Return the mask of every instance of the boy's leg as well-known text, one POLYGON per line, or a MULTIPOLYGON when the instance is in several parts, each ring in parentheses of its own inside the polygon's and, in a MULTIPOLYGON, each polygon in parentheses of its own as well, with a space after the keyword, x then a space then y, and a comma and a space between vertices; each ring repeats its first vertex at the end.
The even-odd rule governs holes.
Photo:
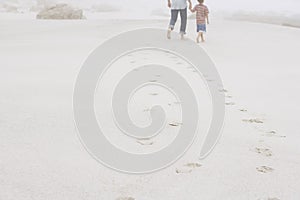
POLYGON ((198 32, 197 41, 197 43, 200 43, 201 32, 198 32))
POLYGON ((178 16, 178 14, 179 10, 171 9, 171 18, 168 31, 167 34, 167 38, 170 39, 171 39, 171 31, 173 30, 177 20, 178 16))
POLYGON ((204 42, 205 42, 204 38, 204 34, 205 33, 201 32, 201 41, 204 42))
POLYGON ((181 22, 180 33, 183 38, 184 33, 185 34, 186 34, 187 20, 187 8, 183 9, 181 9, 180 12, 181 22))

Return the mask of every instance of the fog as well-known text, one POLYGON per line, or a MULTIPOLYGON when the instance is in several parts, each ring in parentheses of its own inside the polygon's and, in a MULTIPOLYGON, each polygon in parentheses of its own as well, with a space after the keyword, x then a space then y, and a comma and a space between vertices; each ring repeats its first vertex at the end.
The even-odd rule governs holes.
MULTIPOLYGON (((161 10, 165 12, 169 12, 168 11, 166 6, 167 0, 115 0, 111 1, 97 0, 0 0, 0 4, 6 2, 13 4, 17 4, 21 7, 28 8, 34 5, 38 2, 61 2, 69 3, 83 8, 88 9, 94 5, 98 5, 111 8, 116 8, 125 12, 133 12, 142 15, 152 13, 150 12, 161 10)), ((216 12, 220 11, 225 12, 248 11, 253 12, 271 12, 283 14, 287 15, 296 14, 300 14, 300 1, 296 0, 244 0, 206 0, 204 4, 207 4, 211 10, 216 12)), ((194 4, 198 2, 196 0, 192 0, 194 4)))

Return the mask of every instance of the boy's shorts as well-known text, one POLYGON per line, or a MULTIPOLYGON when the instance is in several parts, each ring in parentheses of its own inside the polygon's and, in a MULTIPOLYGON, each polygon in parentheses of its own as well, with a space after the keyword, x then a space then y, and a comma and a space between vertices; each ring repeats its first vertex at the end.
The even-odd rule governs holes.
POLYGON ((206 32, 206 24, 197 24, 197 32, 206 32))

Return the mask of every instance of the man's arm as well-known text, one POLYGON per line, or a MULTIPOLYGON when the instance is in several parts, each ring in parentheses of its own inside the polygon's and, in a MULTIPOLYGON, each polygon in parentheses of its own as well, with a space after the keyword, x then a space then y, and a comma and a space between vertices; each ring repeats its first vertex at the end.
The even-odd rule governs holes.
POLYGON ((191 0, 187 0, 189 4, 189 8, 191 11, 192 7, 192 3, 191 0))
POLYGON ((172 4, 171 5, 171 0, 168 0, 168 7, 171 8, 172 4))

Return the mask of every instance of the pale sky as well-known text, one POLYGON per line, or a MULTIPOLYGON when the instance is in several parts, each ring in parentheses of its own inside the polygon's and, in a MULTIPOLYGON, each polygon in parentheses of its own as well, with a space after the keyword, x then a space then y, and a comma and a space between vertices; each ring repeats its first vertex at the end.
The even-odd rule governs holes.
MULTIPOLYGON (((205 4, 207 4, 210 8, 218 10, 226 10, 230 11, 235 10, 243 10, 264 11, 271 11, 278 12, 291 11, 296 13, 300 13, 300 0, 205 0, 205 4)), ((83 0, 88 3, 93 2, 98 2, 114 4, 127 8, 137 8, 142 9, 149 8, 156 9, 161 8, 165 8, 167 0, 113 0, 109 1, 105 0, 83 0)), ((194 4, 198 2, 196 0, 192 0, 194 4)), ((77 1, 81 0, 74 0, 77 1)))
MULTIPOLYGON (((239 10, 248 11, 274 12, 300 14, 300 0, 205 0, 205 4, 209 5, 209 8, 216 11, 220 10, 225 11, 235 11, 239 10)), ((157 9, 166 9, 166 4, 167 0, 109 0, 111 1, 103 0, 43 0, 46 1, 53 1, 68 2, 72 2, 76 4, 80 4, 87 7, 93 4, 100 4, 104 3, 107 4, 116 5, 124 10, 141 11, 145 10, 146 11, 157 9)), ((37 0, 0 0, 1 3, 6 1, 13 2, 18 2, 22 4, 31 4, 37 0)), ((192 0, 194 4, 198 1, 192 0)))

